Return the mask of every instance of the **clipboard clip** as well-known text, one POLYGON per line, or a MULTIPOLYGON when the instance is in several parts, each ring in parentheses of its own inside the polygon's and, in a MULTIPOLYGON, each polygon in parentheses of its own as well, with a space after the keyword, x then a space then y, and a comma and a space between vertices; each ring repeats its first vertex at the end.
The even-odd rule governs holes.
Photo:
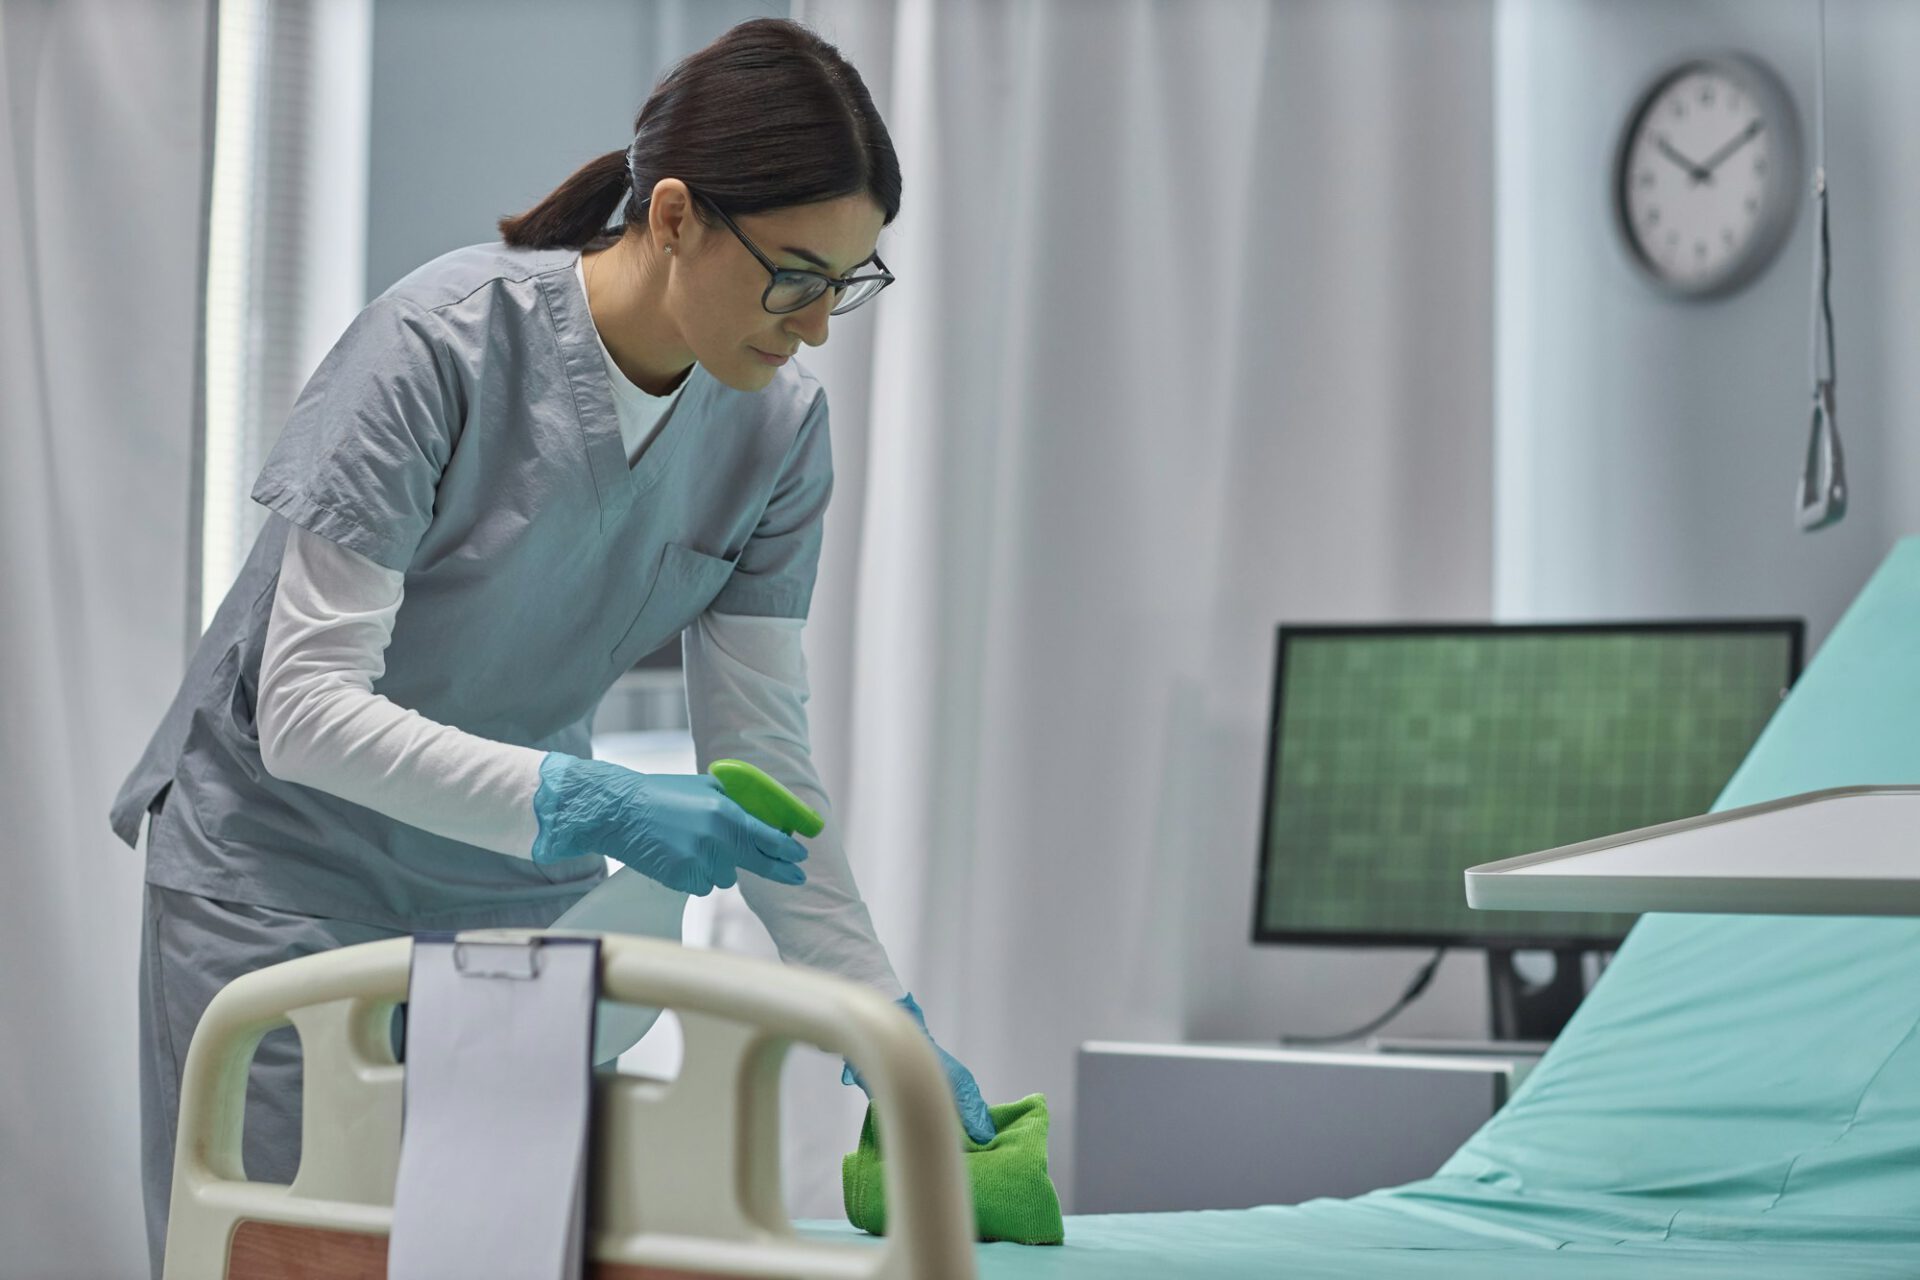
POLYGON ((536 980, 540 975, 539 953, 543 939, 530 938, 516 941, 472 941, 456 939, 451 950, 453 967, 463 978, 502 978, 516 980, 536 980))

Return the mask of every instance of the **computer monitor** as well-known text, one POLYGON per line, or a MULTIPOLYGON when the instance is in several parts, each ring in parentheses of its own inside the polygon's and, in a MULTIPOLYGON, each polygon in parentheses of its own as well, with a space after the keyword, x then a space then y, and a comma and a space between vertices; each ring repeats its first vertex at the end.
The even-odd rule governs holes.
POLYGON ((1805 624, 1794 619, 1542 625, 1298 626, 1279 627, 1254 928, 1256 943, 1481 947, 1507 954, 1516 949, 1611 950, 1631 926, 1633 916, 1475 911, 1464 902, 1463 873, 1471 865, 1703 813, 1728 781, 1799 672, 1805 624))

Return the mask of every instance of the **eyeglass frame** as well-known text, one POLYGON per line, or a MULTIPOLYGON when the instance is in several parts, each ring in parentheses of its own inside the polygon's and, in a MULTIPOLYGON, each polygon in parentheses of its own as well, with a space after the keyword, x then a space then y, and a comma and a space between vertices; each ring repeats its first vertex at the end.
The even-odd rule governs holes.
POLYGON ((883 282, 872 293, 843 309, 837 308, 830 311, 830 315, 844 314, 866 304, 896 280, 876 252, 870 260, 879 270, 878 274, 835 277, 813 270, 778 267, 738 226, 729 216, 708 198, 690 191, 693 196, 715 214, 770 273, 770 281, 762 296, 762 306, 770 315, 796 314, 817 302, 828 290, 843 291, 853 284, 876 279, 883 282), (766 301, 784 273, 789 276, 804 276, 825 282, 825 288, 804 304, 785 311, 775 311, 766 301))

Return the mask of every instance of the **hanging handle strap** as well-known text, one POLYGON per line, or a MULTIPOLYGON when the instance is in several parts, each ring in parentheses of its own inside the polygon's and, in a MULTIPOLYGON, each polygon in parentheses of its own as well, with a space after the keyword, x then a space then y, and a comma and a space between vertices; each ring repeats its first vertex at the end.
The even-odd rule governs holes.
POLYGON ((1831 297, 1831 247, 1825 167, 1825 0, 1821 0, 1818 16, 1819 28, 1816 104, 1816 152, 1813 185, 1815 232, 1811 349, 1812 404, 1810 430, 1797 497, 1797 522, 1803 531, 1811 532, 1839 522, 1846 512, 1847 500, 1844 460, 1835 413, 1835 351, 1831 297))
POLYGON ((1834 417, 1834 388, 1831 378, 1815 383, 1811 427, 1800 486, 1797 516, 1800 527, 1809 532, 1837 523, 1845 513, 1847 500, 1842 449, 1834 417))

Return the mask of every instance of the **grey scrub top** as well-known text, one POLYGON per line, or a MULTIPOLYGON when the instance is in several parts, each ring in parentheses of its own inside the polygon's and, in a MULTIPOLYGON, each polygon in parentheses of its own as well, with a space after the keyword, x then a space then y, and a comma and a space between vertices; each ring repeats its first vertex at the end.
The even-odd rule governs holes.
POLYGON ((179 693, 113 805, 113 830, 133 847, 143 814, 161 808, 148 841, 147 882, 214 898, 400 928, 486 925, 512 917, 514 906, 547 898, 559 909, 605 875, 598 857, 541 866, 434 835, 322 791, 275 778, 263 768, 253 710, 267 625, 290 522, 405 574, 404 597, 374 691, 429 718, 497 741, 588 756, 591 713, 614 679, 709 608, 735 614, 804 618, 810 602, 831 478, 826 399, 816 379, 791 362, 759 393, 732 391, 696 365, 655 438, 630 469, 590 314, 573 272, 576 250, 519 250, 497 243, 449 252, 400 281, 357 316, 304 389, 251 494, 273 512, 195 653, 179 693))

